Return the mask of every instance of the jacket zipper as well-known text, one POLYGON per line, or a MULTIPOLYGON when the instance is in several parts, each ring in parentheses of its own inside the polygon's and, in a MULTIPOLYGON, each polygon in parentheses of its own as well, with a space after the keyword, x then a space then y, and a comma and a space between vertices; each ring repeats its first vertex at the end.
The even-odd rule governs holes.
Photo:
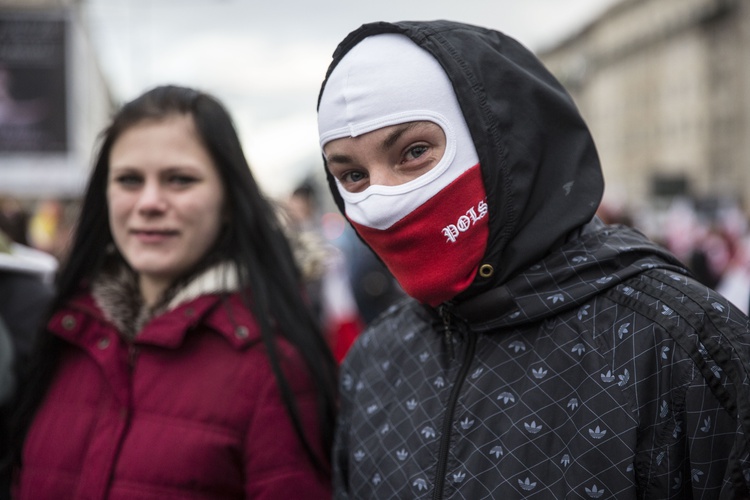
POLYGON ((131 343, 131 344, 128 345, 128 364, 130 368, 131 372, 135 367, 136 360, 138 353, 138 347, 131 343))
POLYGON ((449 361, 453 361, 455 357, 455 351, 453 343, 453 334, 451 320, 451 313, 447 306, 440 306, 440 314, 442 318, 443 322, 444 330, 444 341, 446 345, 449 355, 449 361))
MULTIPOLYGON (((462 386, 468 374, 470 367, 470 362, 474 355, 476 344, 476 337, 473 335, 468 335, 468 344, 464 355, 460 371, 457 376, 449 397, 444 420, 439 450, 437 468, 435 478, 435 487, 432 495, 433 500, 438 500, 442 499, 446 473, 452 426, 456 404, 461 391, 462 386)), ((453 357, 452 336, 450 318, 450 312, 445 308, 441 308, 440 312, 444 322, 446 339, 449 343, 449 350, 452 361, 453 357)))

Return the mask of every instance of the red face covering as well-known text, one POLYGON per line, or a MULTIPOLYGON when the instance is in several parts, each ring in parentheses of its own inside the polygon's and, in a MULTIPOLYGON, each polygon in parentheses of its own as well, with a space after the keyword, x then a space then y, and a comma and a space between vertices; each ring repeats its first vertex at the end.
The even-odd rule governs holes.
POLYGON ((352 222, 356 230, 381 258, 407 293, 421 302, 434 306, 450 299, 468 287, 473 280, 485 251, 488 237, 488 217, 486 201, 479 164, 468 170, 422 205, 392 226, 383 230, 375 229, 352 222))

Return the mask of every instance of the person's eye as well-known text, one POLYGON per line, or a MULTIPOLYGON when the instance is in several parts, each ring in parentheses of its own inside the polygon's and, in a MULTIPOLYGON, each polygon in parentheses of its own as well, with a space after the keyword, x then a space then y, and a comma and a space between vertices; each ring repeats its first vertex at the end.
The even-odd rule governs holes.
POLYGON ((168 182, 172 185, 179 187, 183 187, 191 185, 199 181, 195 176, 180 174, 173 174, 168 177, 168 182))
POLYGON ((339 176, 339 180, 344 187, 349 191, 353 191, 353 192, 361 190, 362 187, 367 176, 365 172, 358 170, 350 170, 343 173, 339 176))
POLYGON ((114 179, 115 183, 119 185, 124 188, 134 188, 139 186, 142 184, 143 180, 142 176, 132 173, 124 173, 117 175, 114 179))
POLYGON ((422 156, 428 151, 429 147, 425 145, 419 145, 411 147, 407 150, 406 155, 406 161, 416 159, 422 156))

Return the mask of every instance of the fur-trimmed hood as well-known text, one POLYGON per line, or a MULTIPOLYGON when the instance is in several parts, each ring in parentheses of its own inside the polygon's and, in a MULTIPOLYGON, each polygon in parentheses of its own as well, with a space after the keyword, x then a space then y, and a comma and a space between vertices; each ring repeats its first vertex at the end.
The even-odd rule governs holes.
POLYGON ((171 310, 184 303, 203 295, 235 292, 240 288, 234 264, 223 262, 211 267, 184 283, 167 290, 161 300, 151 308, 144 303, 138 287, 137 276, 132 270, 123 264, 115 267, 112 271, 102 273, 92 284, 92 296, 108 320, 113 323, 125 338, 134 338, 147 322, 154 317, 171 310))

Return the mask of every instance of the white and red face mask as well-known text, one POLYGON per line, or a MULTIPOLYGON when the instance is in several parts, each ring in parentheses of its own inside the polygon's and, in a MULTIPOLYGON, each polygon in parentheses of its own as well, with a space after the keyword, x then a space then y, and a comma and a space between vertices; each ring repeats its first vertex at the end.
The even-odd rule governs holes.
POLYGON ((381 34, 364 39, 346 54, 329 77, 320 100, 318 119, 321 147, 335 139, 358 136, 388 126, 417 121, 430 121, 440 126, 447 138, 444 155, 435 167, 418 178, 397 186, 371 185, 362 192, 352 193, 339 186, 347 217, 360 235, 381 258, 407 293, 421 302, 435 306, 456 296, 472 283, 485 252, 489 229, 486 196, 476 151, 450 81, 436 59, 405 36, 396 34, 381 34))

